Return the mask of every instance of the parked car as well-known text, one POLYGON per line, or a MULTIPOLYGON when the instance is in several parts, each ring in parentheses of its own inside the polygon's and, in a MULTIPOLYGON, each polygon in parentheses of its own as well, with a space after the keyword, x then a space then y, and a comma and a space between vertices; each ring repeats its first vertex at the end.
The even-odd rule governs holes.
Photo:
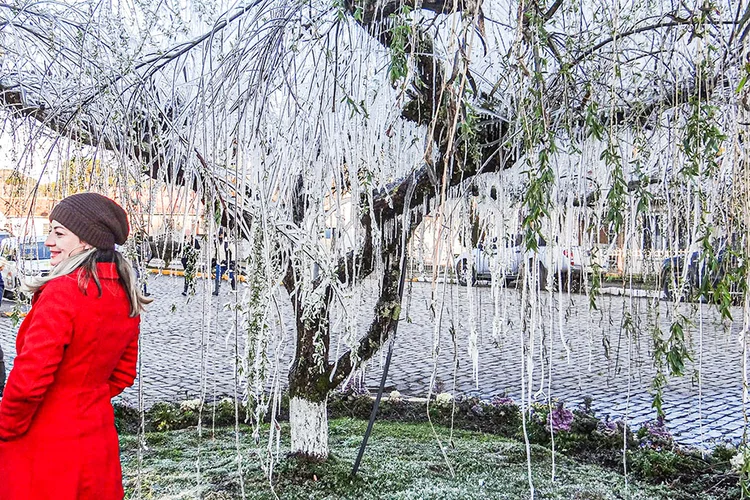
MULTIPOLYGON (((551 282, 554 289, 568 289, 579 290, 584 280, 584 274, 591 273, 590 252, 582 247, 575 245, 568 246, 559 244, 548 245, 542 240, 536 251, 539 268, 539 278, 540 288, 546 289, 549 283, 548 278, 551 272, 551 282)), ((525 260, 531 265, 534 261, 534 253, 528 253, 525 260)))
POLYGON ((32 276, 46 276, 51 269, 49 248, 44 245, 45 237, 29 238, 21 241, 17 238, 10 237, 3 239, 0 243, 0 262, 2 275, 5 286, 5 294, 11 298, 15 295, 23 281, 32 276))
MULTIPOLYGON (((724 277, 729 267, 738 268, 742 262, 720 241, 715 244, 720 248, 716 254, 716 266, 712 271, 709 267, 708 259, 699 251, 668 257, 663 260, 660 273, 660 281, 663 295, 666 300, 673 300, 678 296, 680 300, 697 301, 712 301, 714 297, 708 296, 702 291, 705 289, 704 284, 708 285, 708 295, 712 294, 713 290, 724 277), (687 260, 687 269, 684 267, 687 260)), ((737 303, 743 298, 742 283, 731 283, 729 289, 733 302, 737 303)))
POLYGON ((454 260, 456 275, 458 283, 465 286, 470 282, 474 284, 480 279, 491 279, 493 269, 497 275, 503 276, 508 285, 519 278, 524 251, 519 239, 513 240, 506 240, 506 244, 499 247, 494 241, 489 245, 480 244, 469 252, 465 252, 457 256, 454 260))
POLYGON ((583 280, 583 273, 591 272, 590 265, 590 253, 579 246, 567 246, 558 245, 548 246, 544 240, 540 240, 536 251, 526 252, 523 243, 523 239, 520 235, 506 240, 506 245, 499 249, 494 243, 488 247, 479 246, 470 252, 464 252, 455 258, 454 263, 458 283, 465 286, 470 282, 474 284, 480 279, 490 279, 494 268, 497 275, 503 276, 507 284, 515 283, 523 273, 523 264, 532 265, 535 261, 539 267, 539 278, 542 289, 547 288, 549 272, 552 272, 553 285, 559 281, 563 288, 567 288, 569 282, 575 288, 579 287, 583 280))

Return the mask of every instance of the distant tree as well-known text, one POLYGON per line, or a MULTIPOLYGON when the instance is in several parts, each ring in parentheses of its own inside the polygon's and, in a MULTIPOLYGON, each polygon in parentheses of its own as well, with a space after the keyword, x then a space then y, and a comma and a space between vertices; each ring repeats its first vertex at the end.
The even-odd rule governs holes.
MULTIPOLYGON (((103 167, 100 159, 74 157, 69 160, 64 162, 58 172, 57 180, 45 190, 54 189, 53 195, 60 199, 71 194, 87 191, 95 190, 104 193, 109 193, 113 192, 116 186, 116 177, 107 169, 103 167)), ((42 189, 46 188, 43 184, 42 189)))

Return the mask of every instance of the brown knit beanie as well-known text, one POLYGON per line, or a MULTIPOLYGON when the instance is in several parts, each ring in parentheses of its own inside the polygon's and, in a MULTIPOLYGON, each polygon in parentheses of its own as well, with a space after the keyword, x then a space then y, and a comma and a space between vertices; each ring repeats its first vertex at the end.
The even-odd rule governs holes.
POLYGON ((50 221, 57 221, 85 242, 98 248, 105 249, 113 249, 116 244, 121 245, 125 243, 129 232, 127 215, 121 206, 111 199, 96 193, 80 193, 64 198, 53 209, 49 217, 50 221))

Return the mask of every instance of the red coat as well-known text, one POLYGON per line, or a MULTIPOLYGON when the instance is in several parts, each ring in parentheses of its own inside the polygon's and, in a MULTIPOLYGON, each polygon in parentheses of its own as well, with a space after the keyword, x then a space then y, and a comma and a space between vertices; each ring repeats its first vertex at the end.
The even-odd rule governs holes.
POLYGON ((140 317, 129 318, 129 300, 117 279, 118 275, 114 263, 98 263, 98 274, 102 288, 101 298, 92 279, 85 294, 78 288, 78 272, 51 280, 34 296, 31 310, 19 329, 16 345, 17 353, 0 405, 0 500, 106 500, 123 498, 119 446, 110 399, 132 384, 135 378, 140 317))

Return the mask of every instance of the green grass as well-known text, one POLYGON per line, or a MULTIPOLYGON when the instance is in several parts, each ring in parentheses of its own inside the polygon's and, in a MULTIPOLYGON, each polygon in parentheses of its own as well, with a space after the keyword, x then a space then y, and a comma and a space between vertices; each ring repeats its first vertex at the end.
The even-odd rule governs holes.
MULTIPOLYGON (((330 422, 330 439, 331 457, 324 463, 301 462, 283 455, 289 442, 282 442, 280 461, 274 465, 273 481, 269 481, 262 468, 267 432, 261 435, 261 449, 255 445, 249 428, 242 428, 240 435, 244 489, 247 498, 260 499, 273 498, 304 499, 516 499, 529 498, 525 446, 521 443, 486 434, 454 430, 452 442, 448 443, 449 429, 436 428, 445 446, 448 462, 443 457, 429 426, 425 424, 377 422, 357 478, 352 479, 349 474, 367 423, 360 420, 338 419, 330 422)), ((126 435, 121 436, 122 459, 126 498, 136 498, 139 478, 142 498, 177 499, 200 498, 211 500, 242 498, 234 430, 222 428, 212 437, 210 429, 200 438, 194 429, 148 434, 138 476, 138 436, 126 435)), ((583 464, 556 454, 556 481, 551 478, 551 452, 535 444, 532 448, 532 472, 537 498, 564 499, 648 499, 676 498, 670 488, 630 481, 627 487, 623 476, 597 466, 583 464)), ((282 426, 281 436, 288 436, 288 427, 282 426)))

